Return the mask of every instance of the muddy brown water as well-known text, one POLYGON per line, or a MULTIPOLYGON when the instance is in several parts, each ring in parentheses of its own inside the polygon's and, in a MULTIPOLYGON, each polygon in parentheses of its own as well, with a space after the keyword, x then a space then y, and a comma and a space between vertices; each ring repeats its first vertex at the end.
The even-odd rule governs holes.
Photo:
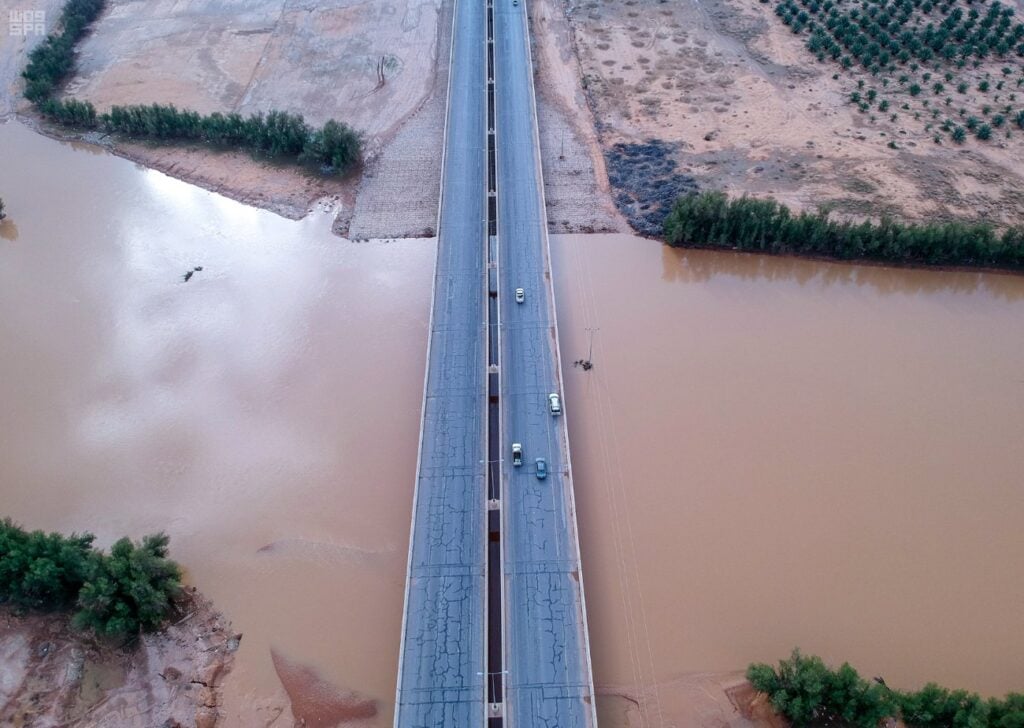
POLYGON ((667 683, 688 672, 735 670, 754 660, 775 661, 797 646, 909 689, 929 680, 992 694, 1024 689, 1024 579, 1024 361, 1024 277, 844 265, 727 253, 677 250, 623 235, 563 236, 552 240, 563 355, 568 362, 586 357, 593 328, 593 370, 566 368, 566 410, 570 423, 595 676, 598 685, 646 696, 644 725, 659 725, 658 705, 670 699, 639 686, 667 683))
POLYGON ((382 726, 389 722, 398 649, 434 247, 431 241, 352 244, 331 235, 329 212, 294 222, 230 201, 88 147, 59 144, 12 122, 0 127, 0 192, 10 213, 0 244, 0 497, 2 514, 34 528, 94 531, 102 543, 163 529, 171 535, 172 556, 187 568, 189 580, 211 597, 243 636, 228 697, 229 725, 252 725, 283 698, 271 649, 302 675, 314 670, 322 682, 359 704, 375 700, 382 726), (185 283, 182 275, 197 266, 204 268, 185 283))
MULTIPOLYGON (((671 724, 676 678, 691 673, 742 669, 750 660, 775 660, 797 645, 909 688, 929 679, 995 694, 1024 685, 1022 607, 1024 428, 1024 277, 888 269, 670 249, 628 236, 559 236, 552 239, 564 357, 586 356, 589 328, 594 328, 594 370, 567 369, 565 400, 571 431, 596 680, 600 689, 643 698, 635 725, 671 724)), ((95 531, 101 542, 162 529, 172 536, 172 554, 244 634, 227 697, 228 726, 272 717, 287 687, 301 709, 389 726, 392 707, 434 247, 429 241, 351 244, 330 235, 330 213, 292 222, 224 199, 92 149, 53 142, 12 123, 0 126, 0 192, 12 217, 0 225, 0 493, 3 514, 36 528, 95 531)))

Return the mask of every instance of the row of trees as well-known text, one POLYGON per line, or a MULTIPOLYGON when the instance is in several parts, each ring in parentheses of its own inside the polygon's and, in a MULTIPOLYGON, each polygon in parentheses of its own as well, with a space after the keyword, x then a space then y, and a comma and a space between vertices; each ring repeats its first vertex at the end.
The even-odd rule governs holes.
POLYGON ((777 669, 767 664, 752 664, 747 671, 747 677, 756 689, 768 695, 774 707, 797 728, 814 725, 839 725, 876 728, 887 718, 899 718, 909 728, 1024 728, 1024 694, 1010 693, 1003 699, 982 699, 979 695, 962 690, 949 690, 930 683, 920 691, 904 692, 889 688, 882 681, 867 682, 846 662, 837 670, 830 670, 819 657, 805 657, 796 649, 789 659, 780 661, 777 669))
POLYGON ((922 16, 912 7, 888 3, 884 0, 871 4, 865 1, 861 7, 838 6, 830 0, 821 4, 816 0, 783 0, 776 7, 776 14, 797 34, 806 28, 811 32, 806 47, 821 60, 826 54, 848 66, 856 61, 866 68, 888 68, 897 61, 904 64, 914 59, 923 62, 941 58, 947 60, 987 57, 991 53, 1002 57, 1014 50, 1024 56, 1024 23, 1013 23, 1014 10, 995 1, 982 16, 974 7, 966 13, 959 7, 952 8, 938 24, 931 21, 920 27, 922 16))
POLYGON ((813 255, 847 259, 865 259, 889 262, 1019 269, 1024 268, 1024 227, 1012 227, 999 236, 991 226, 984 224, 946 223, 908 225, 885 219, 878 223, 867 221, 859 224, 834 220, 825 212, 795 214, 774 200, 743 197, 731 200, 722 192, 706 191, 679 198, 665 220, 664 229, 668 244, 675 246, 726 248, 765 253, 813 255))
POLYGON ((75 45, 85 33, 91 23, 97 18, 104 6, 104 0, 69 0, 64 6, 60 20, 61 31, 51 34, 30 53, 28 65, 21 75, 26 79, 25 97, 35 104, 39 104, 51 97, 73 68, 75 45))
POLYGON ((109 112, 98 114, 91 103, 73 99, 59 100, 50 98, 38 107, 46 115, 59 123, 74 127, 121 134, 131 138, 161 141, 188 141, 204 143, 215 147, 240 148, 271 157, 283 157, 318 166, 331 173, 345 172, 360 161, 361 141, 359 134, 343 123, 331 119, 318 129, 307 124, 301 115, 280 111, 252 114, 246 117, 236 113, 223 114, 218 112, 207 115, 169 105, 154 104, 148 105, 113 106, 109 112))
POLYGON ((73 67, 75 45, 103 9, 103 0, 69 0, 61 14, 61 31, 50 35, 29 55, 29 62, 22 75, 26 81, 25 95, 43 115, 63 125, 79 129, 97 129, 105 132, 123 134, 131 138, 161 141, 193 141, 224 148, 240 148, 271 157, 282 157, 313 165, 328 173, 342 173, 360 161, 362 141, 359 134, 343 123, 331 119, 318 129, 310 127, 300 115, 279 111, 253 114, 247 117, 235 113, 202 115, 194 111, 180 110, 171 105, 145 105, 113 106, 108 113, 98 114, 91 102, 56 98, 56 92, 73 67))
POLYGON ((0 521, 0 601, 21 608, 46 611, 75 609, 74 621, 77 626, 94 630, 98 635, 123 636, 160 627, 172 611, 173 599, 179 594, 181 573, 177 564, 167 558, 169 538, 164 534, 149 535, 137 544, 124 537, 115 543, 108 555, 93 547, 94 536, 90 534, 65 536, 56 533, 28 532, 8 520, 0 521))

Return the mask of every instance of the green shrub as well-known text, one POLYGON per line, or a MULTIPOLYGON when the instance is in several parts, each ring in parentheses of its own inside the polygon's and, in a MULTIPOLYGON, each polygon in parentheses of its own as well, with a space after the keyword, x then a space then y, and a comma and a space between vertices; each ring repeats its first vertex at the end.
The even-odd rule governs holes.
POLYGON ((51 610, 67 608, 73 604, 84 581, 93 553, 92 544, 94 537, 88 534, 67 537, 54 533, 47 534, 41 531, 26 532, 6 518, 0 525, 0 601, 9 602, 19 607, 41 610, 51 610))
POLYGON ((811 725, 839 725, 876 728, 887 718, 901 718, 909 728, 1021 728, 1024 724, 1024 694, 1012 693, 1001 699, 984 700, 976 694, 961 690, 951 691, 930 683, 917 692, 904 692, 888 688, 883 683, 866 681, 846 662, 837 670, 831 670, 817 657, 806 657, 795 649, 789 659, 780 661, 777 669, 763 663, 748 666, 747 677, 755 689, 766 694, 775 708, 798 728, 811 725))
POLYGON ((956 223, 904 225, 885 218, 879 223, 865 222, 857 224, 832 220, 827 213, 794 213, 774 200, 743 197, 730 200, 723 192, 708 191, 679 197, 663 224, 667 242, 675 246, 730 248, 754 252, 827 256, 842 259, 869 259, 893 262, 994 267, 1013 269, 1024 267, 1024 228, 1011 228, 999 237, 989 225, 956 223))
POLYGON ((0 600, 22 608, 47 611, 78 609, 73 619, 77 625, 95 630, 98 634, 110 636, 130 634, 159 627, 171 611, 173 599, 180 589, 180 569, 167 555, 168 536, 161 534, 146 536, 138 546, 126 538, 117 541, 108 556, 93 547, 94 536, 90 534, 64 536, 56 533, 28 532, 8 520, 0 522, 0 600))
POLYGON ((104 0, 69 0, 63 8, 59 23, 61 31, 50 35, 29 54, 29 62, 22 74, 26 82, 24 96, 36 105, 48 99, 65 79, 73 67, 75 43, 85 34, 89 26, 102 11, 104 4, 104 0))
POLYGON ((75 614, 75 625, 91 629, 101 635, 114 636, 156 629, 162 624, 180 587, 180 570, 174 562, 166 558, 169 539, 164 533, 145 537, 140 545, 133 544, 128 538, 123 538, 114 544, 108 557, 93 559, 86 580, 78 596, 79 611, 75 614))
POLYGON ((103 9, 104 0, 69 0, 62 13, 60 32, 49 35, 29 56, 29 62, 22 75, 26 80, 25 95, 43 115, 60 124, 79 129, 100 129, 106 132, 123 134, 133 138, 161 141, 192 141, 215 146, 239 148, 270 157, 284 157, 315 165, 326 173, 345 172, 360 161, 362 141, 360 135, 343 123, 330 120, 320 129, 311 129, 300 115, 274 110, 244 117, 235 113, 202 115, 194 111, 179 110, 172 105, 147 105, 115 106, 107 113, 99 115, 89 101, 55 99, 57 88, 72 70, 75 44, 103 9))

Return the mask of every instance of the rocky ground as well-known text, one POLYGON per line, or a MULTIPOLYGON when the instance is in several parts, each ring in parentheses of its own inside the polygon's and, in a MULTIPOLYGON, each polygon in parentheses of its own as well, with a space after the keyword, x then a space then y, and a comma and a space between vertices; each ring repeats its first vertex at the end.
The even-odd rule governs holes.
POLYGON ((67 615, 20 615, 8 608, 0 609, 0 724, 29 728, 113 726, 120 728, 184 727, 211 728, 218 723, 222 680, 230 670, 241 636, 233 633, 227 620, 199 595, 192 593, 181 604, 181 616, 168 629, 125 644, 101 642, 92 636, 72 629, 67 615))
MULTIPOLYGON (((1018 223, 1024 213, 1024 144, 996 143, 938 144, 906 114, 894 123, 883 117, 874 121, 846 102, 850 78, 832 79, 836 67, 814 61, 804 47, 805 38, 796 36, 772 15, 773 4, 747 0, 583 0, 562 0, 589 106, 581 116, 594 118, 619 203, 627 214, 640 218, 629 180, 651 175, 642 165, 660 166, 656 177, 686 186, 686 176, 699 185, 739 194, 769 195, 795 208, 812 209, 824 205, 855 217, 887 214, 914 219, 985 219, 1018 223), (654 140, 653 155, 629 152, 654 140)), ((659 204, 659 199, 644 199, 640 204, 659 204)), ((640 219, 638 229, 649 233, 640 219)))

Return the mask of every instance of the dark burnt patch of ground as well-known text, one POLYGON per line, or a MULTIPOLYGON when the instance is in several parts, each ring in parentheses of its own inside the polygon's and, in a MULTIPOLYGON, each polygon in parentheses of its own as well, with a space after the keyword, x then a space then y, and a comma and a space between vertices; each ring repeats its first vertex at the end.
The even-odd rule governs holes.
POLYGON ((618 143, 605 152, 609 181, 614 189, 614 200, 619 211, 640 235, 659 237, 663 231, 663 222, 678 196, 698 191, 697 181, 692 177, 678 171, 677 153, 681 145, 654 139, 641 143, 618 143))

